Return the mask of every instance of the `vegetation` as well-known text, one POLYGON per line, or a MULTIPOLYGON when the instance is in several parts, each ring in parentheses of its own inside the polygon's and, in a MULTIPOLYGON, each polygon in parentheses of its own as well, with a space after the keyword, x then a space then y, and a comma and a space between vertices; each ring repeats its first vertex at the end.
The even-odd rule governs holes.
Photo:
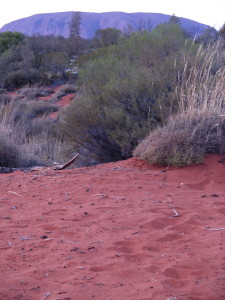
POLYGON ((133 154, 152 163, 179 166, 201 162, 206 153, 225 153, 224 86, 224 50, 223 27, 219 33, 211 29, 206 30, 204 34, 194 41, 190 40, 185 32, 180 28, 180 19, 173 15, 167 24, 161 24, 152 31, 151 24, 145 25, 141 19, 137 31, 129 29, 124 34, 113 28, 98 30, 92 41, 85 41, 80 38, 80 13, 76 12, 72 17, 69 38, 49 36, 36 36, 26 37, 17 33, 0 33, 0 166, 30 166, 36 164, 49 164, 56 160, 65 159, 76 152, 80 153, 80 165, 89 165, 129 158, 133 154), (68 107, 59 111, 55 103, 66 94, 76 92, 76 97, 68 107), (64 82, 64 87, 51 96, 49 102, 41 101, 40 97, 52 95, 52 90, 42 86, 64 82), (18 97, 12 98, 6 91, 18 89, 18 97), (51 113, 57 111, 59 115, 56 121, 49 117, 51 113), (218 43, 218 33, 222 39, 218 43))
POLYGON ((213 46, 206 49, 199 48, 195 58, 194 64, 190 70, 185 67, 188 63, 188 57, 182 76, 182 80, 181 84, 178 88, 179 109, 177 114, 170 116, 168 120, 164 126, 156 129, 135 148, 134 155, 148 161, 152 164, 170 165, 179 166, 194 164, 203 162, 204 155, 210 153, 225 154, 225 76, 224 61, 221 62, 221 53, 219 50, 219 44, 213 46))
POLYGON ((47 117, 51 112, 56 110, 56 107, 41 100, 27 100, 23 89, 20 94, 23 96, 19 98, 10 99, 10 101, 0 101, 0 166, 1 167, 29 167, 35 165, 48 165, 53 163, 53 161, 60 161, 63 157, 63 142, 62 138, 58 133, 58 123, 47 117))
POLYGON ((176 111, 178 103, 175 101, 174 94, 177 84, 178 74, 182 71, 183 55, 185 51, 194 55, 196 47, 191 42, 187 42, 183 32, 178 24, 166 25, 160 25, 151 33, 147 31, 131 34, 130 38, 123 38, 117 45, 102 49, 84 63, 80 75, 81 85, 80 96, 67 110, 63 118, 63 131, 73 142, 76 149, 93 163, 105 162, 113 160, 124 159, 130 157, 134 148, 144 136, 167 118, 168 112, 176 111))

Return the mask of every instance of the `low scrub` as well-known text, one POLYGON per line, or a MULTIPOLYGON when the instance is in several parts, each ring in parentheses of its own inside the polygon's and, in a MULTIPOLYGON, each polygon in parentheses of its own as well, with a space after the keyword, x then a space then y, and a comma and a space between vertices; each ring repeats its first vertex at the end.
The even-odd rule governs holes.
POLYGON ((170 112, 177 109, 177 103, 175 103, 174 91, 177 83, 178 74, 182 69, 183 60, 182 56, 185 51, 190 52, 190 43, 185 41, 182 31, 176 26, 165 26, 160 27, 151 33, 147 32, 132 34, 130 38, 121 40, 119 44, 108 48, 104 53, 96 51, 95 58, 86 61, 79 72, 81 89, 77 98, 65 111, 63 118, 63 132, 73 144, 73 148, 80 152, 86 161, 85 165, 124 159, 131 157, 133 149, 137 146, 139 140, 143 138, 151 130, 164 122, 170 112))
POLYGON ((185 119, 180 115, 171 118, 166 125, 154 131, 136 147, 133 155, 149 162, 150 164, 180 166, 202 163, 204 159, 204 155, 210 153, 225 154, 225 115, 215 115, 209 114, 208 116, 204 115, 200 112, 196 112, 192 117, 185 119))
POLYGON ((22 96, 28 100, 35 100, 40 97, 45 97, 50 95, 55 92, 51 90, 46 88, 30 87, 26 88, 21 88, 18 93, 19 93, 20 96, 22 96))
POLYGON ((3 84, 4 88, 11 89, 15 88, 19 88, 27 84, 31 84, 31 85, 41 81, 42 77, 41 73, 38 70, 34 69, 30 69, 22 70, 24 69, 21 69, 17 70, 7 74, 4 79, 3 84))

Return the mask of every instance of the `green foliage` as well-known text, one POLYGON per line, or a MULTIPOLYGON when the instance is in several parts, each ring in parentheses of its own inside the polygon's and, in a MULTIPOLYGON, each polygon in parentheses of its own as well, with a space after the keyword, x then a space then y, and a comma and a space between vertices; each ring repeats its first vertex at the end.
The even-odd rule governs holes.
POLYGON ((67 67, 70 59, 70 45, 68 40, 62 37, 44 36, 38 35, 24 38, 22 42, 12 45, 8 42, 9 48, 0 57, 0 84, 7 88, 19 87, 28 84, 44 82, 48 83, 53 76, 56 79, 64 76, 67 67))
POLYGON ((13 46, 17 45, 23 41, 25 37, 24 35, 18 32, 12 32, 8 31, 6 32, 0 33, 0 55, 5 52, 13 46))
POLYGON ((122 34, 120 30, 113 28, 107 28, 105 29, 100 29, 96 31, 94 39, 95 41, 95 45, 98 47, 105 47, 114 45, 118 44, 122 34))
POLYGON ((178 74, 182 69, 182 52, 190 52, 190 44, 186 43, 186 51, 182 50, 185 46, 185 39, 182 31, 177 24, 173 25, 166 24, 159 27, 151 33, 147 32, 134 33, 127 39, 120 40, 119 45, 108 47, 104 52, 100 51, 102 57, 98 57, 98 52, 94 53, 96 58, 88 60, 80 72, 81 87, 80 98, 72 103, 63 116, 64 124, 63 130, 79 151, 86 157, 91 158, 91 162, 96 163, 126 158, 131 156, 132 151, 140 139, 144 137, 148 131, 160 124, 168 117, 168 111, 176 110, 177 105, 174 101, 174 92, 178 78, 178 74))
POLYGON ((26 84, 33 84, 40 81, 42 78, 42 77, 39 71, 35 69, 18 69, 18 70, 11 72, 5 76, 3 84, 4 87, 8 89, 13 88, 18 88, 26 84))

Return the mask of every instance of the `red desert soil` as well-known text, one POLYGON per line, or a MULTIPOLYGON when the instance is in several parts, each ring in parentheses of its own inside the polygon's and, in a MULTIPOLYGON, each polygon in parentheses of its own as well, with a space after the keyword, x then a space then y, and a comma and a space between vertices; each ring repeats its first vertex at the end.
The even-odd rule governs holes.
POLYGON ((160 172, 164 168, 150 166, 135 159, 91 167, 56 171, 49 168, 28 172, 17 171, 9 174, 0 174, 0 217, 1 221, 0 234, 0 275, 0 300, 7 300, 70 300, 164 300, 168 299, 185 300, 193 299, 212 300, 225 299, 225 164, 218 162, 220 156, 207 156, 205 164, 160 172))

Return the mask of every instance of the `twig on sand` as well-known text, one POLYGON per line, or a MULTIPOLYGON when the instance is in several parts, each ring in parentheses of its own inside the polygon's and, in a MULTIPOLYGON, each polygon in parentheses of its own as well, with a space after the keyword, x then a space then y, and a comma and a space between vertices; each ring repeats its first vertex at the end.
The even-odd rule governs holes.
POLYGON ((42 299, 43 300, 44 300, 49 297, 52 293, 53 292, 47 292, 42 299))
POLYGON ((101 198, 107 198, 108 196, 104 194, 95 194, 91 196, 97 196, 101 198))
POLYGON ((55 170, 62 170, 70 166, 75 160, 79 155, 78 152, 73 158, 63 165, 57 165, 52 168, 55 170))
POLYGON ((179 217, 179 213, 174 209, 173 208, 174 215, 171 216, 175 217, 179 217))
POLYGON ((20 197, 21 197, 21 195, 13 191, 8 191, 8 193, 11 193, 16 195, 20 197))
POLYGON ((225 227, 221 227, 223 228, 210 229, 212 228, 207 228, 208 230, 215 231, 225 230, 225 227))
POLYGON ((168 165, 166 169, 161 170, 159 173, 167 172, 169 169, 170 165, 168 165))

